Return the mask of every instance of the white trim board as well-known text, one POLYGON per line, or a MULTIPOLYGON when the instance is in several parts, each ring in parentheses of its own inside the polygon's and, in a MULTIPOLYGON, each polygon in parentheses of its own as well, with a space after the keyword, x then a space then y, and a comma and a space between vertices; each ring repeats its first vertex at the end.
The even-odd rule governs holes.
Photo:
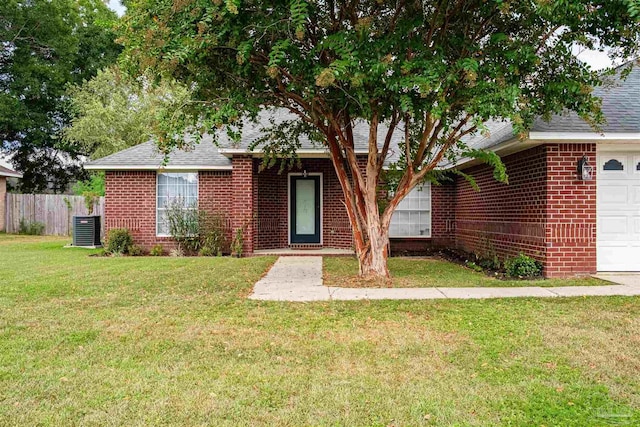
POLYGON ((90 170, 99 170, 110 171, 129 170, 134 171, 138 170, 155 171, 170 171, 174 172, 183 171, 190 171, 190 172, 202 170, 203 171, 209 170, 216 171, 232 171, 232 165, 224 166, 209 166, 187 165, 174 165, 176 166, 169 165, 162 167, 163 166, 143 165, 85 165, 83 169, 90 170))
POLYGON ((532 140, 555 141, 559 140, 566 141, 575 141, 579 142, 590 141, 613 141, 636 140, 640 143, 640 132, 622 133, 609 133, 583 132, 547 132, 533 131, 529 133, 529 139, 532 140))

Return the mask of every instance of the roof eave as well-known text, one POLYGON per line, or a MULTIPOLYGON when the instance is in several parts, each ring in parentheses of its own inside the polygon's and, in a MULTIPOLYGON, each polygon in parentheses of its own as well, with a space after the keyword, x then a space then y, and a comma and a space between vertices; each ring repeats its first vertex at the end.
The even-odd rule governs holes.
POLYGON ((554 141, 619 141, 640 140, 640 132, 612 132, 608 133, 586 132, 570 132, 540 131, 531 131, 529 134, 529 140, 554 141))
POLYGON ((110 165, 92 164, 90 165, 85 165, 84 169, 88 170, 121 171, 150 170, 154 171, 173 170, 177 171, 190 170, 215 171, 232 171, 232 165, 221 166, 201 165, 169 165, 165 166, 157 165, 110 165))
MULTIPOLYGON (((261 150, 232 149, 219 148, 219 153, 231 159, 235 155, 250 155, 255 158, 260 158, 264 156, 264 152, 261 150)), ((302 149, 295 151, 299 158, 329 158, 330 154, 328 149, 302 149)), ((355 150, 355 155, 368 155, 368 150, 355 150)))
POLYGON ((0 173, 0 177, 15 178, 23 178, 23 175, 19 173, 1 172, 0 173))

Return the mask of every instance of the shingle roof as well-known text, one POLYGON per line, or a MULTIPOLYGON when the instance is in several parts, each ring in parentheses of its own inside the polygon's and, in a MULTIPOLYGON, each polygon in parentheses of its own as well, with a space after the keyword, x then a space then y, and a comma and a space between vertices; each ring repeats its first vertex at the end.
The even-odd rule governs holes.
MULTIPOLYGON (((620 74, 630 64, 625 64, 617 69, 615 76, 610 76, 603 85, 594 89, 594 95, 602 99, 602 111, 606 119, 603 129, 604 133, 633 133, 640 132, 640 64, 635 66, 625 80, 620 80, 620 74)), ((548 123, 541 119, 536 120, 531 130, 539 132, 593 132, 592 128, 576 114, 571 111, 560 115, 554 116, 548 123)))
MULTIPOLYGON (((266 109, 259 114, 255 121, 244 120, 241 141, 233 141, 223 131, 219 136, 219 148, 213 145, 211 135, 205 135, 202 141, 189 151, 176 150, 171 154, 166 168, 231 169, 231 160, 224 154, 247 150, 254 141, 262 136, 264 129, 287 120, 294 120, 298 117, 285 109, 266 109)), ((602 110, 607 121, 602 130, 609 133, 628 132, 640 132, 640 67, 636 66, 624 82, 618 78, 624 66, 620 66, 614 78, 594 90, 595 95, 602 98, 602 110)), ((154 169, 162 167, 163 155, 159 153, 154 144, 150 141, 97 160, 85 164, 88 169, 154 169)), ((466 137, 463 141, 470 147, 480 149, 488 149, 515 138, 510 121, 490 121, 486 123, 488 130, 487 136, 479 134, 466 137)), ((535 121, 532 131, 541 132, 593 132, 592 128, 573 112, 555 116, 548 122, 539 119, 535 121)), ((354 125, 353 131, 356 151, 366 152, 368 148, 368 137, 369 127, 366 122, 360 121, 354 125)), ((305 136, 300 136, 301 149, 325 154, 326 148, 315 143, 305 136)), ((387 163, 395 161, 399 158, 398 145, 402 138, 402 132, 395 132, 388 158, 387 163)), ((378 132, 378 140, 381 145, 386 133, 386 127, 380 124, 378 132)))
MULTIPOLYGON (((259 138, 263 136, 263 130, 270 127, 274 124, 276 125, 286 121, 294 121, 300 119, 296 115, 284 109, 265 109, 259 113, 256 121, 244 120, 242 136, 241 141, 232 141, 223 133, 219 135, 219 144, 223 152, 230 149, 235 150, 247 150, 250 144, 259 138)), ((368 151, 368 138, 369 126, 367 122, 359 121, 353 125, 354 142, 356 151, 368 151)), ((325 147, 314 142, 304 135, 300 135, 301 150, 315 150, 326 151, 325 147)), ((380 125, 378 131, 378 140, 383 143, 386 133, 386 127, 380 125)), ((393 141, 397 144, 402 138, 401 134, 395 132, 393 141)), ((256 147, 256 151, 260 151, 260 147, 256 147)))
POLYGON ((22 174, 18 172, 12 170, 1 165, 0 166, 0 176, 3 177, 11 177, 22 178, 22 174))
POLYGON ((168 164, 163 165, 164 156, 158 150, 154 142, 149 141, 102 158, 86 163, 85 168, 90 169, 103 170, 126 169, 158 169, 162 168, 173 169, 231 169, 231 160, 220 153, 217 147, 213 144, 211 136, 206 135, 199 144, 195 144, 192 150, 175 150, 170 154, 168 164))

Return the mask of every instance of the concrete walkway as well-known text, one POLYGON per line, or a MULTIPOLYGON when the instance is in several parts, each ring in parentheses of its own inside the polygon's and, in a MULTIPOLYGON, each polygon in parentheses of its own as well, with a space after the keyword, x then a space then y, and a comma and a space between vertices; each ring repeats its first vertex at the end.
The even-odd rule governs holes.
POLYGON ((248 298, 256 300, 296 301, 361 300, 383 300, 470 299, 525 297, 564 297, 587 296, 627 296, 640 295, 640 275, 602 274, 596 277, 613 282, 612 285, 598 286, 540 287, 445 288, 345 288, 324 286, 322 278, 322 256, 288 256, 279 258, 266 275, 255 284, 253 293, 248 298))

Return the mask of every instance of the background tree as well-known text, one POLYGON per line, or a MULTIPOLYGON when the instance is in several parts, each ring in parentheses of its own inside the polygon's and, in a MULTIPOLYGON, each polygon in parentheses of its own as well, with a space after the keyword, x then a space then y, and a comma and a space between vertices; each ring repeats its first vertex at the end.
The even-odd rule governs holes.
POLYGON ((122 73, 115 65, 99 72, 96 76, 80 85, 73 85, 68 90, 68 111, 72 118, 69 126, 64 129, 63 138, 66 144, 94 159, 99 158, 150 140, 158 132, 159 122, 190 100, 191 95, 188 89, 176 83, 166 80, 157 85, 151 84, 151 79, 146 76, 134 78, 122 73))
POLYGON ((59 138, 60 130, 69 122, 69 116, 64 109, 65 88, 68 83, 78 83, 95 75, 98 70, 114 62, 121 49, 114 41, 116 36, 113 27, 117 18, 101 0, 58 0, 25 2, 16 0, 4 0, 0 5, 0 137, 2 152, 10 156, 13 166, 25 175, 19 184, 19 190, 26 192, 41 191, 49 187, 56 192, 66 188, 69 181, 84 174, 77 158, 82 154, 59 138))
MULTIPOLYGON (((458 151, 501 165, 494 155, 466 149, 460 138, 484 130, 483 123, 490 119, 509 119, 522 134, 537 116, 545 117, 570 108, 595 125, 602 121, 598 100, 592 97, 592 87, 599 84, 601 76, 571 54, 572 47, 608 48, 612 58, 625 58, 638 54, 638 0, 467 0, 447 1, 363 0, 343 1, 140 0, 130 4, 123 25, 124 57, 132 74, 149 68, 160 76, 170 76, 194 88, 192 102, 165 124, 159 140, 163 148, 180 145, 184 130, 209 131, 219 126, 236 126, 243 117, 253 117, 264 107, 288 108, 299 120, 280 124, 268 143, 270 152, 296 149, 289 139, 302 131, 322 135, 322 143, 327 147, 343 190, 362 275, 389 276, 386 263, 389 225, 394 211, 404 196, 427 177, 442 160, 458 151), (390 145, 396 135, 403 140, 395 191, 384 210, 379 212, 376 189, 390 145), (370 125, 366 166, 360 170, 354 148, 353 127, 360 120, 370 125), (381 123, 386 131, 378 140, 381 123)), ((498 177, 504 179, 504 170, 498 167, 498 177)))

